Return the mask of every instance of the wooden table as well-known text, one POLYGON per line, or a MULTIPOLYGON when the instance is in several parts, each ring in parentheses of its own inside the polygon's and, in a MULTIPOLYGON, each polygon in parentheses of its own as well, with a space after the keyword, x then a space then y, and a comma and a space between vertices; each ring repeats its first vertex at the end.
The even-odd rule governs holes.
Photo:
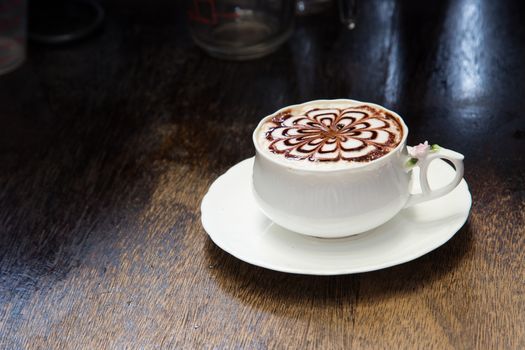
POLYGON ((348 33, 331 14, 299 19, 293 38, 276 53, 260 60, 238 63, 210 59, 191 43, 185 24, 185 10, 174 2, 104 1, 108 16, 103 33, 81 43, 61 47, 29 46, 29 58, 21 69, 0 78, 0 349, 92 349, 251 348, 346 349, 352 348, 525 349, 525 117, 525 45, 524 4, 519 1, 444 1, 426 2, 360 1, 358 29, 348 33), (426 139, 465 153, 465 176, 473 196, 473 207, 467 224, 444 246, 412 262, 375 272, 329 277, 290 275, 252 266, 225 253, 211 242, 200 224, 200 201, 212 182, 232 165, 254 154, 250 134, 260 118, 285 105, 312 99, 348 97, 378 103, 400 112, 411 128, 410 144, 426 139))

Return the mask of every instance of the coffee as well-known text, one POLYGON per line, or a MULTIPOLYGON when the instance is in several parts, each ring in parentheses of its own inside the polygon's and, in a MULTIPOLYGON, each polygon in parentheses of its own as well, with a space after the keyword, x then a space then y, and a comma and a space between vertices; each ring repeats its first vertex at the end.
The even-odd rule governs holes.
POLYGON ((279 161, 293 161, 302 167, 350 167, 362 165, 386 155, 397 147, 403 138, 403 128, 399 119, 389 111, 376 105, 347 100, 343 102, 337 101, 316 102, 293 106, 268 117, 261 125, 258 131, 257 140, 262 149, 269 155, 279 161))
POLYGON ((254 197, 261 211, 273 222, 291 231, 318 237, 341 237, 367 231, 385 223, 404 208, 442 196, 453 190, 461 181, 463 173, 463 155, 441 147, 431 149, 427 144, 418 145, 416 154, 405 146, 408 130, 400 116, 378 105, 351 100, 340 99, 336 100, 319 100, 283 108, 260 121, 252 136, 256 152, 251 180, 254 197), (430 188, 427 177, 430 163, 437 158, 446 159, 454 164, 457 173, 451 183, 437 189, 430 188), (410 193, 412 180, 419 182, 421 193, 410 193), (412 167, 419 167, 418 178, 412 178, 412 167))

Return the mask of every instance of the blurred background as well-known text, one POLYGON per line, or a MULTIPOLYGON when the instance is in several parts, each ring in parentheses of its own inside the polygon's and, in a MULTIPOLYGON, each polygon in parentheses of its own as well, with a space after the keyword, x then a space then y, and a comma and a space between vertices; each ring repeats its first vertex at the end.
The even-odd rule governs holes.
MULTIPOLYGON (((257 276, 261 273, 277 309, 294 304, 306 290, 308 326, 320 319, 318 314, 347 305, 349 315, 359 298, 400 294, 407 299, 395 304, 402 307, 417 287, 427 293, 426 302, 440 301, 434 311, 450 306, 451 322, 443 328, 453 335, 446 342, 422 332, 430 340, 460 348, 474 348, 463 336, 484 342, 480 348, 511 347, 524 338, 518 329, 523 293, 508 287, 523 279, 523 233, 525 201, 525 122, 523 111, 525 92, 525 1, 442 0, 266 1, 70 0, 4 0, 0 2, 0 270, 0 323, 5 349, 24 348, 24 339, 40 339, 43 348, 51 348, 47 339, 54 339, 60 344, 91 344, 90 329, 115 347, 125 348, 128 341, 146 348, 155 333, 142 328, 166 320, 156 331, 184 334, 198 344, 198 337, 186 334, 175 307, 159 310, 166 294, 181 305, 204 299, 212 317, 207 324, 234 338, 238 322, 221 323, 226 315, 240 315, 257 330, 261 317, 250 313, 251 305, 266 298, 239 295, 229 285, 241 283, 249 293, 260 292, 257 276), (236 163, 255 154, 250 135, 261 118, 284 106, 319 98, 349 98, 376 103, 398 112, 410 127, 409 145, 427 140, 465 154, 465 176, 473 196, 472 214, 464 231, 437 252, 396 269, 397 282, 386 272, 319 280, 254 270, 220 251, 207 238, 199 222, 199 203, 214 179, 236 163), (167 276, 196 281, 190 292, 166 281, 167 276), (220 260, 226 275, 218 269, 209 272, 216 260, 220 260), (289 277, 297 291, 282 287, 289 277), (494 338, 484 337, 496 328, 503 331, 494 338), (112 304, 110 316, 97 306, 112 304), (352 285, 366 286, 354 296, 352 285), (144 296, 147 290, 160 293, 154 297, 144 296), (443 282, 441 289, 425 288, 443 282), (322 295, 335 302, 323 304, 322 295), (56 334, 69 334, 69 338, 52 337, 56 334), (241 280, 230 277, 243 271, 241 280), (98 294, 118 290, 118 294, 98 294), (289 296, 284 304, 279 296, 289 296)), ((421 330, 418 315, 377 308, 376 316, 393 319, 388 328, 375 321, 363 324, 377 336, 355 338, 389 340, 388 331, 421 330)), ((339 326, 324 329, 334 340, 345 335, 354 318, 333 317, 339 326)), ((288 319, 286 315, 272 319, 280 326, 265 328, 257 335, 270 340, 288 319)), ((264 314, 274 316, 270 307, 264 314)), ((254 340, 247 347, 258 347, 254 340)))

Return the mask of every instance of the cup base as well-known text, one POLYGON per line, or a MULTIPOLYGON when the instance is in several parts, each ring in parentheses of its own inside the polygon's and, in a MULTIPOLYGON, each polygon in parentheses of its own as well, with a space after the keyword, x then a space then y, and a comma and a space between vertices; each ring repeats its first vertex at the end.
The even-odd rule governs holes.
POLYGON ((314 218, 303 216, 299 217, 284 213, 277 210, 263 200, 257 193, 252 182, 251 185, 252 195, 260 210, 265 216, 275 224, 285 229, 301 235, 309 236, 322 239, 341 239, 363 234, 382 225, 391 219, 402 209, 405 198, 397 202, 393 202, 388 205, 357 216, 349 217, 343 217, 328 219, 314 218))

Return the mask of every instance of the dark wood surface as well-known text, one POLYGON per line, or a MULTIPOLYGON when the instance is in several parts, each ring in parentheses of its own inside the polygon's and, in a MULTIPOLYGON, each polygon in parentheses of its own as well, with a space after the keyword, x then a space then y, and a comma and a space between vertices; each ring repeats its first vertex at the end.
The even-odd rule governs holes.
POLYGON ((194 46, 186 30, 184 9, 176 2, 104 1, 108 16, 103 32, 74 46, 51 47, 29 45, 28 59, 21 69, 0 78, 0 349, 18 349, 341 348, 525 349, 525 116, 525 10, 522 1, 360 1, 358 29, 350 33, 339 26, 332 14, 300 19, 292 39, 275 54, 256 61, 237 63, 211 59, 194 46), (214 245, 201 227, 199 203, 211 183, 228 168, 255 153, 249 136, 259 119, 282 106, 314 98, 355 98, 382 104, 401 113, 410 128, 409 143, 428 140, 465 153, 465 177, 474 198, 468 222, 448 244, 414 261, 388 269, 362 274, 328 277, 292 275, 262 269, 237 260, 214 245))

